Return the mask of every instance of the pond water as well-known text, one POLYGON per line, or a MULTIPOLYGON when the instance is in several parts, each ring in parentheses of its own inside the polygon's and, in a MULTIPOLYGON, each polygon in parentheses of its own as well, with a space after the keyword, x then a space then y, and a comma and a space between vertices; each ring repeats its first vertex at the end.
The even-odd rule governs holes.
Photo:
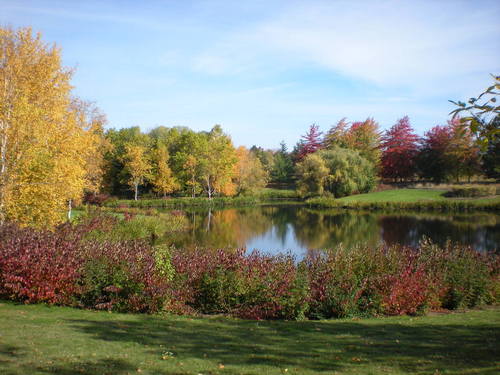
POLYGON ((191 210, 184 211, 190 223, 189 231, 178 233, 167 241, 178 247, 218 248, 235 247, 251 250, 257 249, 270 254, 290 252, 300 259, 310 249, 326 249, 335 247, 340 244, 347 247, 362 245, 375 246, 382 243, 416 246, 424 236, 442 245, 449 239, 454 242, 470 245, 479 251, 500 251, 500 215, 485 213, 457 214, 451 215, 435 213, 386 213, 331 209, 315 209, 299 205, 265 205, 252 207, 219 209, 191 210))

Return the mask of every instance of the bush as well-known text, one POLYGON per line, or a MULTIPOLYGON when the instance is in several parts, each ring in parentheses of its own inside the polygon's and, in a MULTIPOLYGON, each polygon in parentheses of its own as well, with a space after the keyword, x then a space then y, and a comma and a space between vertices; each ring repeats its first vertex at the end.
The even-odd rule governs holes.
POLYGON ((288 256, 266 256, 256 252, 246 256, 242 250, 231 251, 219 250, 215 252, 177 252, 172 260, 176 271, 176 287, 181 290, 176 295, 183 294, 186 304, 203 313, 230 313, 236 316, 255 319, 299 319, 303 317, 306 306, 306 291, 303 279, 299 275, 292 257, 288 256))
POLYGON ((450 197, 465 197, 469 198, 474 197, 481 197, 495 195, 497 194, 497 190, 495 186, 470 186, 468 187, 455 187, 446 193, 445 192, 445 196, 450 197))
POLYGON ((498 282, 498 257, 494 255, 483 255, 470 248, 447 243, 443 248, 432 243, 428 240, 424 240, 420 245, 419 252, 419 262, 430 276, 429 280, 434 298, 434 304, 441 308, 452 309, 472 307, 485 303, 492 303, 496 298, 494 291, 498 282))
POLYGON ((332 250, 311 252, 298 264, 291 255, 267 255, 257 252, 246 254, 244 250, 188 251, 153 245, 143 240, 113 241, 88 239, 89 233, 98 231, 105 232, 114 227, 118 219, 106 216, 86 218, 78 225, 61 225, 52 232, 6 224, 0 226, 0 297, 27 303, 41 302, 120 311, 225 314, 252 319, 288 319, 417 314, 429 308, 440 309, 466 308, 497 302, 500 289, 500 257, 494 254, 481 254, 470 248, 451 244, 440 247, 425 240, 415 249, 400 246, 346 249, 341 247, 332 250))
POLYGON ((94 205, 101 206, 107 201, 110 199, 110 195, 104 193, 100 193, 86 192, 84 195, 84 197, 82 202, 85 204, 89 204, 94 205))
POLYGON ((158 268, 154 249, 146 243, 141 241, 126 241, 124 242, 113 242, 85 243, 84 250, 85 261, 81 269, 81 275, 82 292, 79 298, 80 303, 86 307, 119 311, 148 312, 155 312, 161 310, 164 304, 168 303, 168 278, 164 277, 158 268))
POLYGON ((79 271, 82 261, 79 250, 79 234, 75 233, 69 225, 65 225, 58 227, 56 232, 26 228, 22 229, 13 224, 0 225, 0 295, 8 299, 29 303, 44 302, 52 304, 72 304, 75 296, 79 293, 80 289, 77 282, 81 276, 79 271))

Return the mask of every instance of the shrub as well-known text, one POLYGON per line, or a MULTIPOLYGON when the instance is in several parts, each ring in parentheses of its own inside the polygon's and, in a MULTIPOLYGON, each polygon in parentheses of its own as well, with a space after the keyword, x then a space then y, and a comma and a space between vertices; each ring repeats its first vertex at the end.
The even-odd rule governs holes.
POLYGON ((497 190, 495 186, 470 186, 466 187, 454 187, 444 195, 450 197, 468 197, 466 198, 475 197, 481 197, 495 195, 497 190))
POLYGON ((266 256, 254 251, 246 257, 243 250, 230 251, 226 250, 218 250, 214 252, 178 252, 173 256, 173 261, 176 271, 176 287, 184 291, 175 295, 183 294, 186 304, 204 313, 231 313, 236 316, 255 319, 299 319, 303 317, 306 306, 306 291, 302 280, 299 276, 292 257, 288 256, 266 256))
POLYGON ((421 242, 419 249, 419 261, 430 277, 429 282, 433 289, 435 304, 446 309, 451 309, 471 307, 484 303, 490 303, 494 300, 493 291, 498 280, 498 257, 494 255, 487 255, 481 254, 468 247, 455 245, 448 243, 443 247, 437 246, 426 239, 421 242))
POLYGON ((341 247, 332 250, 311 252, 298 264, 291 255, 267 255, 257 252, 246 254, 244 250, 189 251, 170 248, 166 246, 153 246, 145 240, 112 241, 88 239, 89 233, 104 232, 114 228, 117 221, 116 217, 100 216, 85 219, 77 225, 61 225, 53 232, 7 224, 0 226, 0 297, 30 303, 41 302, 120 311, 149 312, 165 311, 180 313, 230 314, 238 317, 254 319, 289 319, 416 314, 431 308, 455 309, 496 302, 500 291, 500 257, 494 254, 481 254, 468 247, 449 244, 441 248, 425 239, 416 250, 399 246, 349 249, 341 247))
POLYGON ((79 298, 82 305, 88 307, 120 311, 147 312, 158 312, 168 300, 168 280, 158 270, 154 249, 146 243, 141 241, 126 241, 124 242, 86 242, 84 251, 85 261, 81 270, 82 276, 81 280, 82 292, 79 298))
POLYGON ((110 195, 103 193, 99 193, 87 192, 84 194, 83 201, 81 201, 85 204, 89 204, 94 205, 101 206, 107 201, 110 199, 110 195))
POLYGON ((20 228, 12 224, 0 225, 0 294, 6 298, 29 303, 44 302, 55 304, 71 304, 75 295, 79 293, 77 282, 80 276, 79 269, 82 262, 79 252, 78 236, 72 231, 70 225, 59 226, 56 232, 42 230, 38 231, 31 228, 20 228))

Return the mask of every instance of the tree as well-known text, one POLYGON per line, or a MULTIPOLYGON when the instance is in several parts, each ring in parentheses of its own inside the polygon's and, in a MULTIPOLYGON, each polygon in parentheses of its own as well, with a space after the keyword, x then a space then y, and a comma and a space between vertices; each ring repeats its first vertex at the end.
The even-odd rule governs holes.
POLYGON ((64 220, 62 215, 68 202, 80 199, 86 186, 90 186, 87 166, 90 156, 97 153, 97 144, 92 125, 80 114, 84 111, 77 101, 72 98, 70 80, 73 72, 61 65, 60 50, 55 46, 49 46, 42 42, 40 34, 34 35, 29 27, 16 30, 8 28, 0 28, 0 222, 7 220, 16 221, 23 225, 33 225, 43 227, 50 227, 64 220))
POLYGON ((323 144, 324 148, 328 149, 332 148, 336 146, 344 148, 349 148, 348 140, 349 124, 346 119, 347 118, 343 118, 334 125, 333 125, 326 134, 324 138, 323 144))
POLYGON ((297 166, 298 181, 297 183, 299 192, 302 196, 315 195, 321 195, 325 192, 329 192, 336 197, 340 197, 356 193, 364 193, 369 191, 375 186, 376 180, 374 165, 369 161, 361 156, 358 151, 335 147, 333 149, 320 151, 309 155, 300 163, 297 166))
POLYGON ((176 179, 172 174, 172 172, 168 164, 169 159, 169 155, 166 146, 160 143, 157 147, 154 153, 154 167, 152 177, 152 182, 155 191, 163 195, 164 199, 168 193, 169 194, 179 189, 180 185, 178 183, 176 179))
MULTIPOLYGON (((500 180, 500 133, 497 133, 490 139, 484 152, 482 156, 482 168, 484 172, 487 177, 497 179, 495 180, 500 180)), ((500 129, 500 115, 498 115, 486 126, 489 128, 494 129, 500 129)), ((490 129, 486 130, 490 132, 490 129)))
POLYGON ((438 126, 433 127, 430 131, 424 133, 424 137, 420 141, 420 148, 417 163, 419 171, 419 175, 424 178, 433 180, 433 181, 438 183, 448 179, 452 169, 451 161, 448 156, 448 151, 450 147, 451 139, 453 135, 452 130, 449 126, 438 126))
POLYGON ((294 168, 293 167, 293 162, 291 157, 287 150, 287 146, 283 140, 280 145, 280 149, 275 153, 273 167, 271 171, 271 177, 273 181, 280 182, 288 182, 292 180, 294 168))
POLYGON ((489 141, 495 140, 496 136, 500 135, 500 128, 488 126, 500 113, 500 106, 496 104, 500 93, 500 76, 492 76, 494 80, 494 84, 490 86, 476 98, 470 98, 467 102, 455 101, 450 100, 451 103, 455 104, 458 108, 449 113, 454 117, 460 117, 461 124, 468 127, 471 133, 476 137, 479 144, 484 150, 487 146, 489 141), (464 112, 469 116, 463 116, 464 112))
POLYGON ((337 198, 357 193, 367 193, 376 185, 376 177, 375 168, 372 162, 361 156, 358 151, 336 147, 329 150, 323 150, 319 152, 319 156, 323 159, 328 170, 328 175, 325 179, 324 184, 324 189, 332 194, 337 198))
POLYGON ((451 133, 451 137, 449 145, 446 151, 445 157, 449 160, 451 174, 452 174, 457 182, 459 181, 460 177, 467 176, 469 181, 473 175, 479 173, 480 169, 479 148, 475 143, 471 130, 463 127, 460 119, 456 117, 447 123, 451 133))
POLYGON ((134 200, 138 200, 138 187, 143 184, 150 175, 151 170, 151 166, 144 147, 136 145, 125 145, 125 154, 123 158, 125 169, 128 175, 126 182, 129 186, 133 188, 134 194, 134 200))
POLYGON ((347 148, 359 151, 360 155, 373 163, 375 167, 378 167, 380 163, 381 153, 380 146, 381 136, 378 124, 373 118, 368 118, 364 121, 360 122, 354 122, 351 126, 346 136, 346 141, 347 148))
POLYGON ((383 177, 402 180, 412 177, 416 171, 416 158, 418 151, 418 136, 414 133, 407 115, 397 121, 390 129, 386 131, 382 139, 381 147, 382 151, 381 164, 382 169, 381 173, 383 177))
POLYGON ((198 162, 195 156, 189 155, 186 160, 184 164, 184 168, 186 173, 189 177, 189 178, 186 182, 192 197, 194 198, 199 191, 201 191, 201 186, 197 179, 198 171, 198 162))
POLYGON ((297 183, 297 190, 302 197, 309 196, 322 195, 324 191, 324 185, 325 179, 328 175, 329 171, 325 164, 324 160, 316 153, 310 153, 301 162, 297 164, 297 174, 298 178, 297 183))
POLYGON ((256 156, 259 160, 261 162, 262 166, 269 175, 274 167, 274 155, 272 150, 265 150, 261 147, 258 147, 254 145, 250 148, 250 152, 256 156))
POLYGON ((324 141, 324 148, 329 149, 336 147, 346 148, 358 151, 361 155, 373 163, 377 167, 379 166, 381 154, 380 146, 381 136, 378 124, 373 118, 368 118, 364 121, 359 121, 355 122, 350 125, 344 117, 336 125, 332 126, 326 135, 324 141))
POLYGON ((322 141, 321 137, 323 133, 319 131, 319 126, 312 124, 309 129, 306 135, 302 136, 302 142, 299 144, 301 145, 298 151, 298 160, 302 160, 306 156, 311 153, 314 153, 322 147, 322 141))
POLYGON ((215 125, 209 133, 205 135, 204 139, 200 146, 201 152, 201 156, 199 160, 201 182, 210 200, 214 194, 221 193, 225 195, 234 195, 235 189, 232 179, 234 172, 234 166, 237 160, 235 150, 229 137, 223 133, 222 129, 219 125, 215 125))
POLYGON ((153 143, 148 134, 144 134, 138 126, 120 129, 118 130, 112 129, 106 130, 105 137, 112 147, 104 153, 104 157, 106 165, 104 177, 104 184, 107 191, 112 194, 119 195, 123 195, 128 194, 130 187, 128 183, 129 176, 127 167, 125 169, 126 153, 126 148, 133 145, 141 147, 145 150, 150 150, 153 143))
POLYGON ((251 152, 241 145, 240 147, 236 149, 237 161, 235 168, 235 176, 234 178, 238 194, 250 193, 262 188, 266 185, 268 178, 268 174, 264 169, 259 159, 251 152))

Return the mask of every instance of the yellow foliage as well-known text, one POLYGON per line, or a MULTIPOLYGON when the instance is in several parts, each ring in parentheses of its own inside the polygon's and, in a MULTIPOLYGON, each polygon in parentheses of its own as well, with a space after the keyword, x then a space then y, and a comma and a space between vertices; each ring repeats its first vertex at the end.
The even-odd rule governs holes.
POLYGON ((30 28, 15 30, 0 27, 0 221, 9 220, 17 221, 23 225, 52 226, 62 221, 64 211, 68 201, 80 199, 84 189, 89 183, 86 167, 89 157, 97 155, 97 142, 95 136, 81 116, 82 106, 76 101, 71 99, 71 70, 63 68, 61 64, 60 50, 54 46, 49 46, 43 43, 39 34, 34 36, 30 28))

